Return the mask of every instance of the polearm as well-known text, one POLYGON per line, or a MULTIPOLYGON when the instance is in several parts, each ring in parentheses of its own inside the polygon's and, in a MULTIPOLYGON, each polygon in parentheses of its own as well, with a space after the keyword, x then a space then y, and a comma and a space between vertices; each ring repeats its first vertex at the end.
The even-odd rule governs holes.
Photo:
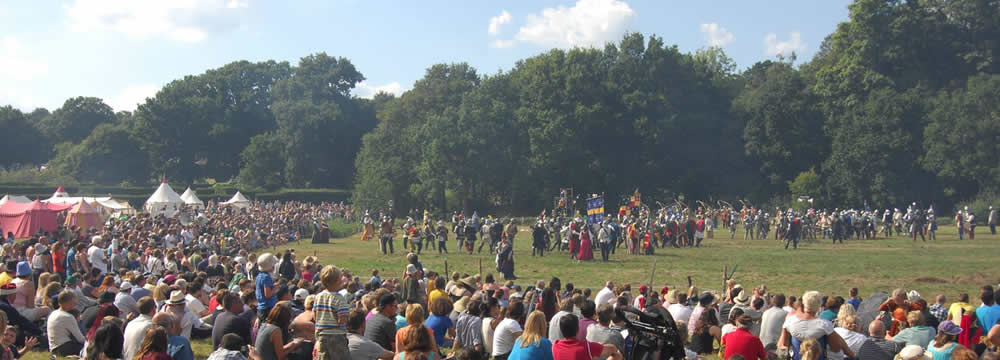
POLYGON ((648 284, 651 288, 653 284, 653 280, 657 265, 658 259, 654 259, 654 262, 650 276, 650 279, 648 283, 648 284))

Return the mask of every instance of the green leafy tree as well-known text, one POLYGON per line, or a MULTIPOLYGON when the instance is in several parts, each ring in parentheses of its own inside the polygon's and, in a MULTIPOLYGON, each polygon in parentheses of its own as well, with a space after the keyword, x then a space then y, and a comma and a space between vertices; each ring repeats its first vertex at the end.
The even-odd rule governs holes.
POLYGON ((255 187, 261 187, 267 189, 274 189, 280 187, 283 182, 281 173, 284 165, 284 141, 273 133, 269 132, 252 137, 249 144, 241 153, 242 164, 238 178, 239 183, 255 187))
POLYGON ((1000 192, 1000 147, 996 144, 1000 136, 1000 105, 997 101, 1000 97, 1000 75, 981 75, 970 78, 965 88, 952 91, 942 91, 932 102, 932 109, 928 114, 928 124, 925 130, 924 141, 925 154, 921 162, 924 168, 935 173, 945 183, 946 191, 961 199, 972 197, 978 192, 1000 192))
POLYGON ((827 139, 823 135, 823 115, 818 109, 817 99, 810 91, 801 73, 786 63, 766 61, 757 64, 745 73, 746 87, 733 103, 734 111, 744 119, 745 125, 743 136, 747 156, 759 162, 761 172, 771 186, 765 188, 768 193, 780 192, 795 175, 825 159, 827 139))
POLYGON ((89 135, 93 129, 102 124, 114 124, 116 119, 113 109, 97 97, 75 97, 66 100, 61 107, 48 116, 42 117, 38 126, 48 140, 47 146, 65 142, 77 143, 89 135))
POLYGON ((44 154, 48 151, 45 147, 46 140, 39 130, 30 123, 27 116, 19 110, 10 106, 0 106, 0 133, 6 135, 4 141, 0 141, 0 153, 4 154, 0 159, 0 165, 7 167, 17 164, 23 165, 30 164, 38 164, 46 160, 44 154))
POLYGON ((302 58, 294 71, 294 76, 278 82, 275 86, 274 103, 271 108, 278 126, 276 132, 285 142, 285 164, 283 174, 287 185, 298 187, 341 187, 349 185, 353 179, 353 166, 361 141, 361 136, 375 125, 373 109, 363 105, 350 95, 350 91, 365 78, 347 59, 331 57, 323 52, 302 58))
POLYGON ((56 147, 56 154, 50 164, 53 170, 61 174, 69 176, 81 182, 89 182, 101 184, 116 184, 126 181, 134 183, 143 182, 149 179, 149 170, 147 161, 143 157, 134 155, 141 153, 140 145, 127 128, 110 124, 100 124, 88 136, 79 143, 75 144, 67 142, 62 143, 56 147))

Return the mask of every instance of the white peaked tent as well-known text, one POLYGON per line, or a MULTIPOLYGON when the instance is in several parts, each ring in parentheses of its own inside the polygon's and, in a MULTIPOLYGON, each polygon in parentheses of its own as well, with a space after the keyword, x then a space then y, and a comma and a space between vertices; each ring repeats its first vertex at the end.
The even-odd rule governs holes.
POLYGON ((167 183, 165 179, 153 194, 149 197, 144 206, 145 211, 149 212, 153 216, 161 215, 171 217, 178 213, 184 205, 184 201, 167 183))
POLYGON ((28 197, 13 195, 15 196, 7 195, 6 195, 1 198, 0 199, 0 206, 1 206, 9 202, 20 203, 30 203, 32 202, 28 197))
POLYGON ((200 209, 204 208, 204 203, 199 199, 194 191, 189 187, 185 191, 181 196, 181 198, 187 206, 191 207, 195 209, 200 209))
POLYGON ((241 194, 238 190, 237 192, 231 199, 227 201, 222 203, 224 205, 231 206, 242 209, 249 208, 250 206, 250 202, 245 196, 241 194))
POLYGON ((64 188, 61 185, 53 194, 50 198, 41 201, 45 203, 62 204, 76 204, 82 201, 89 203, 109 201, 112 197, 70 197, 64 188))

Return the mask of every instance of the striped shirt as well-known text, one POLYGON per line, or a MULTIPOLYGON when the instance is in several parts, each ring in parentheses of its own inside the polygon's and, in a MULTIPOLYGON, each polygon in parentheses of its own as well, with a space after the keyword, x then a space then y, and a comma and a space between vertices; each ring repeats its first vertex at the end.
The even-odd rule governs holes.
POLYGON ((316 330, 317 334, 337 335, 346 333, 345 324, 340 323, 340 316, 346 317, 350 309, 349 305, 342 295, 338 293, 325 290, 316 295, 313 310, 315 314, 316 330))

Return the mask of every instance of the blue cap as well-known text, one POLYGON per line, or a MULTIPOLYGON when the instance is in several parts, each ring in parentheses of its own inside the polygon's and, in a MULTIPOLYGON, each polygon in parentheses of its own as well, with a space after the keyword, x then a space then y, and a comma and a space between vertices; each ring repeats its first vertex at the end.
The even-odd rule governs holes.
POLYGON ((32 270, 28 262, 26 261, 20 261, 17 265, 16 272, 16 276, 18 277, 29 276, 33 274, 32 270))

